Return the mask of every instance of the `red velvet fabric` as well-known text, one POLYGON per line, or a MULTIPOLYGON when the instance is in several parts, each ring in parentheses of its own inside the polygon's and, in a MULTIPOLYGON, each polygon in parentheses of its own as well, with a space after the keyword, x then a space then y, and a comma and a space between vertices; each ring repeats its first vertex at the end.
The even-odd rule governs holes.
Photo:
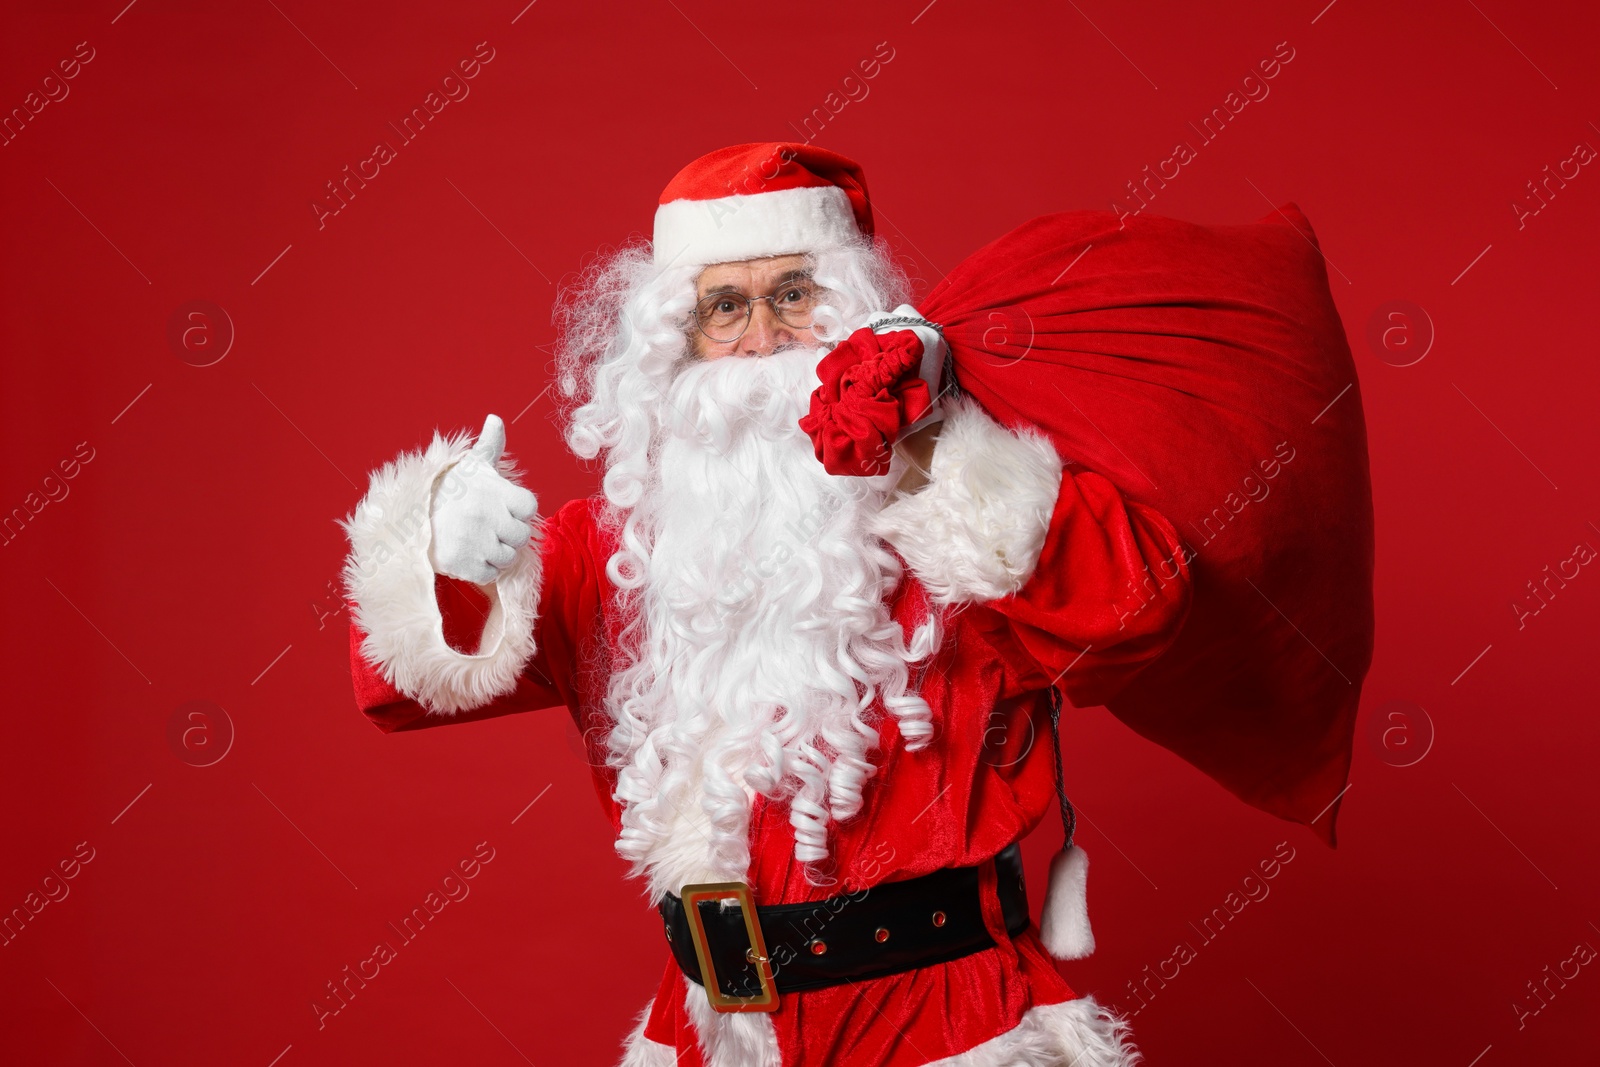
MULTIPOLYGON (((1124 496, 1170 517, 1183 536, 1177 556, 1157 567, 1158 585, 1185 559, 1193 571, 1193 615, 1170 652, 1128 684, 1093 686, 1088 694, 1140 733, 1175 752, 1250 804, 1311 827, 1331 847, 1339 796, 1346 783, 1360 691, 1373 648, 1373 520, 1365 429, 1357 376, 1311 225, 1292 202, 1247 225, 1203 226, 1147 214, 1121 219, 1111 212, 1077 211, 1036 218, 975 253, 955 268, 919 307, 944 327, 958 383, 1003 424, 1043 428, 1063 456, 1105 476, 1124 496)), ((1136 617, 1156 590, 1130 587, 1106 590, 1136 617)))
POLYGON ((892 448, 902 429, 923 416, 932 405, 927 384, 918 374, 924 347, 921 340, 912 330, 893 330, 880 334, 865 326, 845 339, 817 363, 818 386, 811 394, 808 414, 799 419, 799 426, 811 437, 817 459, 833 475, 878 476, 889 470, 892 448))
MULTIPOLYGON (((1076 703, 1090 703, 1159 657, 1181 630, 1190 602, 1187 572, 1161 585, 1143 611, 1120 617, 1106 603, 1108 593, 1142 581, 1176 549, 1177 533, 1162 516, 1137 503, 1124 503, 1110 482, 1095 473, 1066 474, 1054 508, 1037 571, 1017 594, 946 613, 944 643, 911 677, 933 711, 936 737, 925 751, 907 754, 881 705, 881 745, 859 815, 837 829, 833 842, 837 878, 849 891, 950 866, 978 864, 1025 835, 1054 810, 1053 756, 1050 747, 1047 687, 1058 674, 1076 703)), ((786 1066, 909 1067, 957 1054, 1014 1027, 1029 1007, 1075 998, 1030 930, 1014 940, 1006 936, 991 875, 983 899, 998 946, 963 959, 884 979, 786 996, 772 1017, 786 1066)), ((357 631, 352 631, 352 666, 358 705, 382 731, 409 730, 564 705, 587 740, 598 798, 614 826, 620 826, 612 773, 604 765, 603 697, 612 641, 621 623, 604 566, 615 542, 595 522, 599 501, 572 500, 544 522, 543 570, 536 653, 513 693, 455 717, 432 715, 387 684, 360 654, 357 631)), ((786 806, 757 797, 751 813, 752 862, 747 878, 759 902, 815 901, 840 890, 810 885, 796 860, 786 806)), ((686 1013, 683 980, 663 943, 639 946, 662 961, 663 979, 647 1025, 647 1037, 677 1048, 682 1065, 701 1064, 696 1032, 686 1013)), ((908 636, 930 610, 922 585, 909 570, 888 605, 908 636)), ((449 591, 439 597, 449 634, 479 633, 482 607, 449 591)), ((1035 908, 1044 888, 1032 887, 1035 908)))
POLYGON ((806 143, 761 142, 724 147, 698 158, 681 169, 665 187, 658 202, 663 205, 680 199, 711 200, 737 195, 750 195, 794 189, 837 186, 847 194, 859 232, 871 236, 874 226, 864 175, 858 163, 837 153, 806 143))

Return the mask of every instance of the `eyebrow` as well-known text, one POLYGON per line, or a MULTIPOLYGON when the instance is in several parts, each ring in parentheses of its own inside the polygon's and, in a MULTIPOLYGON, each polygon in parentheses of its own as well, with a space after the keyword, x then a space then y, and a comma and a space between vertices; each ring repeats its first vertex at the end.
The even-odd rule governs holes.
MULTIPOLYGON (((813 270, 809 268, 798 268, 788 272, 779 278, 774 286, 774 290, 778 289, 797 280, 812 280, 813 270)), ((714 295, 733 293, 743 295, 743 290, 736 286, 730 284, 726 284, 707 290, 700 299, 714 295)))

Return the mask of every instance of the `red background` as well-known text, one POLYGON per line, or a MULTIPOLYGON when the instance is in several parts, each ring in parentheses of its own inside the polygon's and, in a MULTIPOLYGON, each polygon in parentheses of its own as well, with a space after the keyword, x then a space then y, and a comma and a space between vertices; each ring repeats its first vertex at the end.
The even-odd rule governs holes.
MULTIPOLYGON (((339 528, 374 466, 431 434, 501 414, 545 510, 597 483, 561 446, 546 393, 554 288, 597 249, 648 229, 656 193, 682 163, 720 144, 786 137, 885 41, 894 56, 814 137, 865 164, 883 228, 926 290, 965 253, 1037 213, 1106 206, 1183 138, 1199 151, 1148 210, 1200 222, 1244 222, 1292 199, 1315 224, 1362 377, 1376 494, 1378 643, 1337 851, 1244 805, 1094 708, 1070 722, 1069 783, 1082 812, 1098 953, 1063 968, 1073 985, 1129 1012, 1151 1064, 1517 1064, 1593 1056, 1600 976, 1588 965, 1520 1023, 1513 1004, 1582 942, 1598 947, 1594 696, 1600 579, 1586 566, 1519 629, 1512 603, 1583 541, 1600 548, 1593 302, 1600 177, 1587 166, 1521 227, 1511 203, 1583 141, 1598 147, 1593 5, 1470 3, 978 4, 968 1, 764 6, 683 0, 605 8, 568 2, 370 5, 345 12, 292 0, 243 6, 114 0, 5 15, 0 108, 15 108, 83 40, 95 56, 0 152, 3 199, 4 512, 70 489, 8 535, 0 555, 7 693, 0 911, 18 907, 84 841, 95 856, 0 952, 0 1059, 21 1064, 609 1063, 666 959, 657 924, 614 855, 567 717, 558 711, 386 738, 360 718, 350 697, 345 618, 330 593, 345 547, 339 528), (321 1030, 309 1005, 483 841, 496 851, 470 889, 321 1030), (495 57, 418 138, 320 229, 309 203, 485 40, 495 57), (1438 333, 1425 359, 1397 368, 1367 345, 1368 319, 1393 299, 1420 305, 1438 333), (238 332, 226 359, 195 368, 167 340, 173 313, 199 298, 224 307, 238 332), (175 712, 195 699, 220 705, 237 734, 223 760, 197 768, 168 737, 175 712), (1210 144, 1190 130, 1284 40, 1296 55, 1210 144), (1211 942, 1194 929, 1283 840, 1296 856, 1211 942), (1141 1003, 1127 987, 1183 940, 1197 956, 1141 1003), (1422 707, 1436 735, 1421 762, 1421 715, 1379 741, 1377 708, 1397 699, 1422 707), (94 453, 70 481, 46 481, 83 441, 94 453)), ((1027 844, 1035 908, 1060 826, 1050 823, 1027 844)))

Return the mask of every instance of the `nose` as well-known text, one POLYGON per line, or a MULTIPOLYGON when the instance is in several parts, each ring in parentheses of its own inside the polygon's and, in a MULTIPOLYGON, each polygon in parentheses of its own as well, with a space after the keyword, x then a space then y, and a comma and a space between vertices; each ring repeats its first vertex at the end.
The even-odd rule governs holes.
POLYGON ((754 304, 750 323, 738 343, 739 355, 769 355, 782 345, 798 340, 797 331, 780 320, 767 299, 754 304))

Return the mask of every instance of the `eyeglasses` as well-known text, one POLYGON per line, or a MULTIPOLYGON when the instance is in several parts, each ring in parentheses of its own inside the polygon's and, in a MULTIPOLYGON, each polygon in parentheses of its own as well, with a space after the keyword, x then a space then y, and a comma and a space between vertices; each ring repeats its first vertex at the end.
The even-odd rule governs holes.
POLYGON ((700 300, 691 315, 701 333, 713 342, 726 343, 738 340, 747 329, 752 318, 754 305, 761 301, 769 301, 774 313, 781 323, 797 329, 809 327, 820 289, 811 282, 802 280, 787 283, 771 295, 751 298, 736 292, 714 293, 700 300))

